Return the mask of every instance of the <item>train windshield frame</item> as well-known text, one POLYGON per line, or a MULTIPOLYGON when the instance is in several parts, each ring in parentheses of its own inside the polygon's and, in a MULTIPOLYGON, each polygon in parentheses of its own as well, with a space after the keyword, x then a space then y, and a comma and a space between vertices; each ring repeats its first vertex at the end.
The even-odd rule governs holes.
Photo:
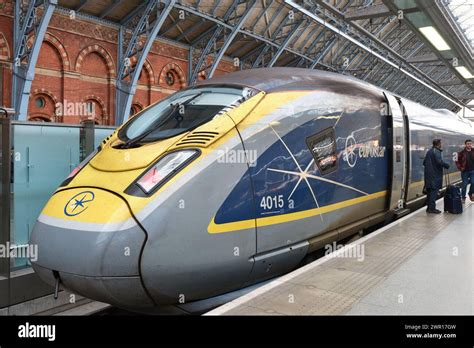
POLYGON ((238 106, 242 103, 258 93, 258 91, 249 87, 229 85, 205 85, 186 89, 175 93, 159 102, 142 111, 134 117, 122 127, 118 134, 119 138, 127 144, 132 145, 136 145, 150 143, 174 137, 181 134, 188 132, 206 123, 228 111, 238 106))

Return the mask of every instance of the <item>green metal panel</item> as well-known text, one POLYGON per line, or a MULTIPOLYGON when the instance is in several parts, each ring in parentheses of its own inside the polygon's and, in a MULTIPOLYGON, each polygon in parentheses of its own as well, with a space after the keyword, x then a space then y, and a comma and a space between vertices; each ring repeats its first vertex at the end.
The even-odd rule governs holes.
MULTIPOLYGON (((55 125, 21 124, 13 124, 13 147, 14 151, 13 160, 13 219, 11 237, 12 243, 19 245, 28 243, 32 228, 42 209, 54 191, 79 162, 80 154, 79 143, 80 127, 67 127, 55 125)), ((14 268, 27 266, 27 259, 16 259, 14 268)))

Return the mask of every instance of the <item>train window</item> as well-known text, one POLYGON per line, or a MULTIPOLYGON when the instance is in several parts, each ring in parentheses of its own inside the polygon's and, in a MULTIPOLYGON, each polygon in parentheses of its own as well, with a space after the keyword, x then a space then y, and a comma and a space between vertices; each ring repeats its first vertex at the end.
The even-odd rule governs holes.
POLYGON ((311 136, 306 139, 307 146, 308 146, 321 173, 323 175, 333 172, 337 167, 337 160, 336 147, 335 136, 333 128, 329 128, 315 135, 311 136))
POLYGON ((119 132, 119 136, 125 143, 122 147, 126 148, 169 138, 189 131, 211 120, 216 116, 237 106, 244 101, 255 95, 255 91, 249 88, 245 88, 230 86, 201 86, 180 91, 140 112, 123 127, 119 132))

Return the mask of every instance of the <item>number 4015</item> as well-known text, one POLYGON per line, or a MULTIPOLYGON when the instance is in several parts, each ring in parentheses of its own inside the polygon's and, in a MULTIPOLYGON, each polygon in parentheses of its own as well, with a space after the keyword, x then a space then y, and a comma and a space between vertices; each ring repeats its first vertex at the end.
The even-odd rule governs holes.
POLYGON ((283 195, 275 195, 273 196, 267 196, 263 197, 260 203, 260 207, 264 209, 265 210, 269 210, 273 209, 282 208, 284 207, 284 202, 283 195))

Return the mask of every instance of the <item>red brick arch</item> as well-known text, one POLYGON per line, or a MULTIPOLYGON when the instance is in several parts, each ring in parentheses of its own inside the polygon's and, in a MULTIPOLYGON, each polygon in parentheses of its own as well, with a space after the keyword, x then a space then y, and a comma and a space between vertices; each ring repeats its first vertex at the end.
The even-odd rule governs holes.
POLYGON ((142 103, 138 101, 134 101, 132 105, 132 107, 134 106, 138 108, 139 110, 140 111, 144 109, 144 107, 142 103))
MULTIPOLYGON (((148 60, 145 60, 143 67, 147 73, 149 77, 149 83, 150 85, 154 85, 155 81, 155 78, 153 69, 151 65, 148 60)), ((130 59, 132 65, 135 65, 137 61, 137 59, 135 56, 130 59)))
POLYGON ((0 60, 9 60, 10 56, 10 51, 7 40, 2 32, 0 32, 0 60))
MULTIPOLYGON (((48 90, 42 88, 40 89, 35 89, 31 95, 31 98, 34 100, 37 96, 41 96, 43 95, 49 97, 53 103, 54 114, 56 112, 58 105, 59 101, 58 100, 54 94, 48 90)), ((36 119, 40 118, 46 121, 51 122, 54 118, 56 116, 43 113, 39 112, 41 113, 31 113, 28 118, 29 120, 36 119)))
POLYGON ((106 49, 99 45, 95 44, 86 47, 82 49, 77 58, 75 68, 78 73, 86 56, 91 53, 94 52, 100 55, 105 61, 108 68, 108 72, 110 76, 114 77, 116 73, 115 72, 115 66, 112 58, 110 54, 106 49))
POLYGON ((43 41, 45 41, 49 43, 54 47, 55 47, 59 54, 62 62, 63 68, 65 70, 70 70, 70 60, 65 48, 59 39, 54 36, 50 33, 46 33, 43 41))
MULTIPOLYGON (((59 39, 53 35, 51 33, 47 32, 44 37, 43 42, 47 42, 48 43, 55 48, 57 52, 61 61, 62 66, 63 70, 70 70, 70 61, 67 53, 65 48, 59 39)), ((34 38, 32 35, 28 40, 27 45, 30 49, 33 45, 33 42, 34 38)))
POLYGON ((185 88, 187 83, 186 82, 186 76, 180 66, 175 63, 168 63, 161 71, 159 79, 159 83, 160 85, 165 84, 165 77, 168 72, 173 71, 178 75, 179 80, 180 88, 185 88))
POLYGON ((152 66, 147 59, 144 63, 144 68, 147 72, 150 78, 150 85, 154 85, 155 83, 155 79, 154 72, 152 66))
POLYGON ((104 118, 107 113, 107 108, 105 102, 99 96, 93 95, 88 95, 82 100, 85 102, 87 102, 89 100, 93 100, 97 102, 100 106, 103 112, 103 114, 104 118))
POLYGON ((55 106, 57 105, 59 101, 58 100, 53 93, 48 90, 42 88, 40 89, 36 89, 33 91, 33 95, 35 96, 43 94, 48 96, 49 97, 53 100, 55 106))

